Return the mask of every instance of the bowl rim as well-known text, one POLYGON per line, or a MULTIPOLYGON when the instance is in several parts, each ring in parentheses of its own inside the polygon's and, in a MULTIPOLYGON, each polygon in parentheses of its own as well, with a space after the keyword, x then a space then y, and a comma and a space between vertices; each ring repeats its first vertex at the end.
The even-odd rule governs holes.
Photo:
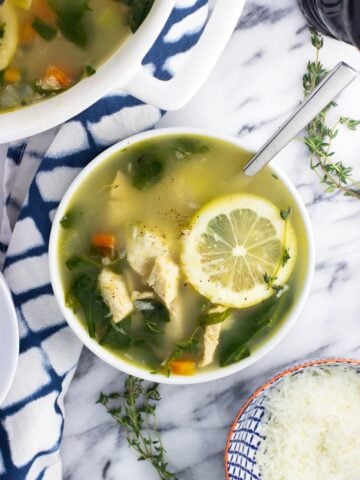
POLYGON ((231 365, 211 371, 197 374, 192 376, 172 376, 168 377, 158 374, 152 374, 144 369, 133 365, 125 361, 109 352, 90 337, 75 315, 65 306, 64 295, 59 273, 57 249, 57 239, 60 226, 60 220, 65 213, 68 204, 78 187, 86 177, 104 161, 117 152, 131 145, 147 139, 168 136, 185 134, 203 136, 224 141, 243 149, 241 140, 231 135, 214 132, 210 130, 186 127, 171 127, 145 131, 127 138, 117 143, 96 156, 75 178, 67 189, 58 207, 54 217, 49 239, 49 261, 50 277, 53 290, 58 305, 65 319, 82 343, 101 359, 113 367, 128 374, 159 383, 185 385, 201 383, 220 379, 242 370, 258 361, 272 350, 287 334, 295 322, 310 292, 315 266, 314 252, 315 248, 313 232, 309 216, 304 203, 295 187, 284 172, 278 166, 270 165, 272 172, 282 181, 292 197, 299 210, 303 224, 308 247, 308 255, 303 287, 288 317, 273 336, 246 359, 231 365))
POLYGON ((333 364, 334 365, 345 365, 360 366, 360 360, 341 357, 328 357, 328 358, 309 360, 302 363, 297 363, 294 365, 288 367, 273 376, 253 392, 238 412, 228 434, 225 447, 224 454, 225 480, 231 480, 228 471, 228 453, 232 437, 235 429, 240 419, 250 404, 267 389, 278 381, 298 371, 311 367, 333 364))
POLYGON ((17 368, 19 357, 19 329, 17 316, 11 293, 8 285, 3 274, 0 271, 0 295, 6 307, 6 317, 5 321, 8 325, 7 330, 10 335, 8 351, 10 355, 7 357, 6 368, 7 372, 5 376, 5 382, 0 387, 0 407, 6 397, 14 380, 17 368))

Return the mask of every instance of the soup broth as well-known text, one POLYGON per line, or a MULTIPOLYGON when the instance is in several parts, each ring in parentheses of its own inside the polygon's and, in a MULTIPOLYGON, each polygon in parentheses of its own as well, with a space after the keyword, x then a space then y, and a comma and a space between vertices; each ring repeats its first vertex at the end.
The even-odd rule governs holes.
POLYGON ((130 34, 137 29, 150 9, 153 0, 146 0, 141 4, 131 1, 97 0, 7 0, 0 7, 0 111, 15 109, 35 102, 43 98, 54 95, 69 88, 85 77, 94 74, 99 66, 114 53, 130 34))
MULTIPOLYGON (((93 337, 115 355, 146 369, 167 374, 188 375, 234 363, 250 355, 271 338, 288 316, 304 281, 307 246, 303 223, 298 209, 286 187, 267 167, 253 178, 244 176, 242 168, 252 155, 227 142, 195 135, 174 136, 170 135, 138 143, 117 153, 101 163, 80 185, 61 223, 58 256, 67 305, 75 311, 80 321, 93 337), (267 261, 253 276, 260 285, 262 299, 250 301, 250 297, 241 293, 245 277, 241 274, 232 299, 216 298, 224 282, 207 297, 205 289, 194 277, 195 262, 189 262, 184 251, 204 215, 220 205, 245 201, 270 203, 276 213, 276 222, 287 224, 287 235, 293 235, 292 248, 284 236, 281 255, 272 269, 267 261), (293 264, 285 284, 278 284, 288 261, 293 264), (124 302, 117 304, 118 296, 123 296, 124 302), (284 251, 291 260, 285 258, 284 251)), ((222 261, 221 273, 225 275, 228 261, 222 261)), ((240 264, 235 264, 234 276, 239 274, 240 264)), ((275 242, 269 252, 278 252, 275 242)), ((267 234, 266 224, 259 235, 267 234)), ((265 245, 262 239, 255 245, 265 245)), ((216 255, 222 254, 217 245, 216 255)), ((202 255, 200 246, 195 253, 202 255)), ((199 237, 207 240, 210 234, 199 237)))

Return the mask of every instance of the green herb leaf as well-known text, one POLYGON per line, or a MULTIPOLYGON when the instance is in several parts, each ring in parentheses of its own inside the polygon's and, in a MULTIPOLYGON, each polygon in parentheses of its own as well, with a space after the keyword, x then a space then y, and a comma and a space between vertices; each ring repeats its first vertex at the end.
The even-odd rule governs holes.
POLYGON ((85 75, 88 77, 89 77, 95 74, 96 73, 96 69, 92 66, 90 65, 86 65, 84 71, 85 75))
POLYGON ((131 164, 133 177, 132 182, 133 186, 139 190, 145 191, 157 183, 161 180, 164 172, 165 166, 163 159, 157 154, 150 152, 145 152, 135 159, 131 164))
POLYGON ((131 349, 131 353, 138 358, 142 359, 141 363, 147 367, 147 368, 157 372, 160 370, 162 361, 156 354, 153 349, 153 340, 150 342, 144 339, 136 340, 133 339, 133 345, 131 349))
POLYGON ((292 210, 291 211, 291 207, 286 208, 288 209, 284 209, 280 210, 280 215, 283 220, 287 220, 288 219, 290 215, 292 210))
POLYGON ((0 42, 1 44, 1 40, 4 38, 6 29, 6 23, 2 22, 0 22, 0 42))
POLYGON ((168 310, 165 305, 157 300, 153 299, 144 299, 140 300, 137 300, 134 302, 136 310, 140 312, 144 318, 145 324, 148 330, 153 334, 159 334, 161 335, 165 333, 164 327, 164 323, 170 322, 170 315, 168 310))
POLYGON ((90 337, 94 338, 97 332, 100 333, 104 328, 104 326, 108 326, 110 322, 110 313, 108 307, 104 302, 97 285, 97 279, 95 276, 83 273, 78 275, 73 282, 69 293, 75 298, 80 305, 82 309, 90 337))
POLYGON ((99 257, 92 258, 89 256, 83 255, 79 255, 73 254, 65 263, 67 267, 70 271, 82 268, 90 268, 101 269, 102 267, 101 258, 99 257))
POLYGON ((203 326, 204 327, 210 325, 212 325, 224 322, 231 314, 232 313, 232 309, 230 308, 222 312, 212 313, 208 313, 200 315, 198 321, 199 325, 203 326))
POLYGON ((130 28, 134 34, 141 25, 147 16, 151 9, 154 2, 154 0, 120 0, 123 4, 129 7, 129 11, 126 17, 126 21, 130 28))
POLYGON ((360 124, 360 121, 352 119, 348 117, 340 117, 339 121, 340 123, 340 124, 344 125, 350 130, 355 131, 360 124))
POLYGON ((64 215, 60 221, 61 226, 65 229, 69 229, 74 226, 76 218, 77 218, 77 214, 74 210, 70 210, 64 215))
POLYGON ((141 461, 148 461, 153 467, 161 480, 177 480, 176 476, 169 470, 165 455, 166 452, 161 439, 160 433, 157 428, 156 413, 156 403, 160 401, 161 397, 158 388, 158 384, 147 384, 142 380, 130 376, 126 378, 123 392, 116 392, 108 395, 101 393, 97 402, 105 407, 109 414, 125 433, 127 437, 128 445, 136 451, 141 461))
POLYGON ((288 297, 286 293, 279 298, 266 302, 261 309, 245 320, 240 317, 237 320, 238 324, 237 328, 222 332, 219 345, 219 362, 221 367, 223 367, 239 361, 244 358, 250 355, 250 350, 247 344, 251 340, 265 328, 270 326, 277 322, 280 317, 283 313, 288 297))
POLYGON ((209 151, 209 147, 200 139, 184 137, 176 140, 173 147, 175 156, 177 159, 183 159, 188 157, 189 155, 194 154, 205 153, 209 151))
POLYGON ((111 322, 108 329, 106 333, 101 340, 101 344, 117 350, 126 350, 130 348, 132 344, 132 339, 124 329, 122 324, 126 321, 126 319, 121 322, 117 324, 111 322))
POLYGON ((136 310, 142 313, 145 319, 151 321, 157 321, 163 323, 170 322, 170 316, 169 312, 167 308, 164 304, 157 300, 153 299, 141 299, 134 302, 136 310))
POLYGON ((48 0, 49 5, 57 15, 57 25, 64 37, 79 47, 84 48, 88 42, 88 36, 83 21, 83 17, 87 11, 91 10, 89 6, 90 0, 48 0))
POLYGON ((276 276, 272 276, 265 272, 263 276, 264 280, 265 283, 268 284, 269 287, 271 287, 274 282, 275 282, 277 278, 276 276))
POLYGON ((200 342, 197 338, 193 337, 186 342, 178 343, 175 344, 177 348, 184 352, 196 355, 199 353, 200 349, 200 342))
POLYGON ((55 37, 57 33, 57 29, 52 25, 44 21, 38 17, 35 17, 35 18, 32 23, 32 27, 38 34, 40 36, 46 41, 50 41, 55 37))
POLYGON ((284 267, 291 258, 290 254, 289 253, 289 248, 287 247, 285 247, 283 251, 283 253, 281 263, 282 267, 284 267))
MULTIPOLYGON (((354 120, 348 117, 341 117, 337 120, 332 128, 328 127, 326 121, 329 110, 337 106, 335 102, 330 102, 324 110, 314 118, 307 128, 307 134, 303 139, 310 152, 310 167, 317 175, 322 183, 326 185, 325 192, 330 193, 341 191, 345 196, 349 196, 360 199, 359 183, 352 178, 352 168, 346 166, 340 161, 333 161, 332 158, 335 154, 331 149, 333 139, 338 135, 338 126, 342 125, 351 130, 355 130, 360 124, 359 120, 354 120)), ((315 61, 309 61, 303 79, 304 94, 307 98, 328 73, 320 61, 319 56, 324 44, 322 35, 313 28, 310 29, 311 42, 316 51, 315 61)))

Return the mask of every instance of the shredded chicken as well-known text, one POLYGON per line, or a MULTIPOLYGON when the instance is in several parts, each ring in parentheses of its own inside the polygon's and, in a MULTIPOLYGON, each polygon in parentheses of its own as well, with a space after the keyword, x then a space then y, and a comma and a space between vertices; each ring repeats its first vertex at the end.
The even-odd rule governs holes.
POLYGON ((124 281, 122 276, 117 274, 106 268, 104 268, 100 273, 98 281, 100 291, 105 301, 109 308, 115 323, 119 323, 133 311, 133 305, 130 298, 124 281))

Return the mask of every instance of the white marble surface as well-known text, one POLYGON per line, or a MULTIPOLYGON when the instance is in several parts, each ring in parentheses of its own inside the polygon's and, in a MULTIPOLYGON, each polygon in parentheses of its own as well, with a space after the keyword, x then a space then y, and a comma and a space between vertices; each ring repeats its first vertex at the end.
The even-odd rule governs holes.
MULTIPOLYGON (((159 423, 167 450, 169 462, 180 480, 216 480, 224 478, 223 453, 227 433, 236 413, 248 395, 268 377, 291 362, 315 357, 336 356, 360 357, 360 297, 358 293, 360 281, 360 202, 338 195, 326 196, 314 173, 310 170, 305 149, 300 142, 294 141, 277 160, 295 183, 309 210, 316 238, 316 272, 311 295, 296 325, 278 347, 254 366, 223 380, 198 386, 181 387, 161 386, 162 401, 159 408, 159 423)), ((248 0, 242 20, 216 69, 202 89, 189 105, 179 112, 168 114, 161 123, 162 126, 174 125, 197 126, 240 136, 246 146, 256 149, 276 128, 302 97, 301 78, 307 61, 313 54, 308 33, 295 0, 248 0)), ((101 389, 110 390, 122 385, 123 375, 103 363, 85 350, 67 397, 65 435, 62 450, 64 466, 64 480, 83 480, 88 479, 125 480, 156 479, 151 466, 137 460, 119 429, 95 402, 101 389)), ((332 67, 338 60, 345 60, 360 69, 360 54, 352 48, 328 39, 322 57, 326 67, 332 67)), ((360 178, 360 133, 347 133, 336 139, 336 148, 343 161, 358 167, 360 178)), ((338 99, 340 114, 360 118, 360 85, 357 81, 338 99)))

